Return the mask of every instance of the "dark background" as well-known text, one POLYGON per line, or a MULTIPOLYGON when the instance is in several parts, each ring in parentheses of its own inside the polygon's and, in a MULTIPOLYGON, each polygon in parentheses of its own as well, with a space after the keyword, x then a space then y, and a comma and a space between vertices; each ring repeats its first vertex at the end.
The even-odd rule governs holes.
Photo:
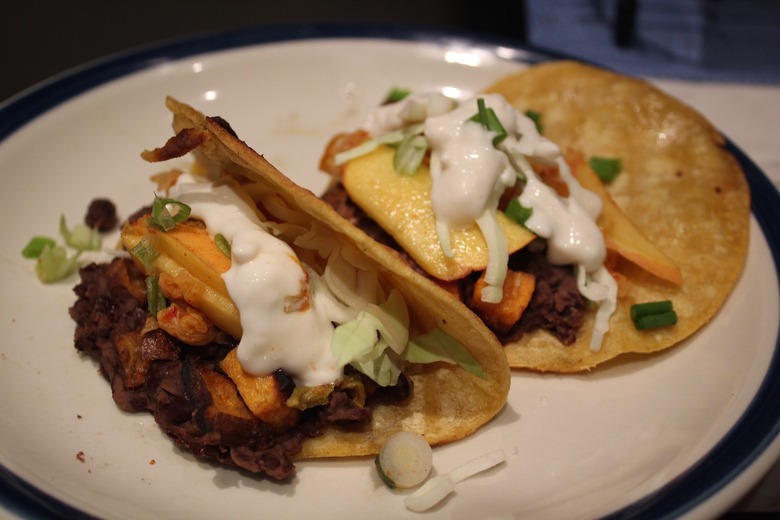
POLYGON ((522 0, 500 2, 492 0, 393 0, 389 1, 351 0, 332 2, 321 0, 258 1, 236 0, 137 0, 125 2, 105 0, 23 0, 3 9, 0 25, 0 101, 40 81, 84 63, 132 48, 186 36, 230 29, 296 23, 350 23, 354 22, 387 23, 441 28, 505 36, 522 42, 525 38, 525 20, 522 0))

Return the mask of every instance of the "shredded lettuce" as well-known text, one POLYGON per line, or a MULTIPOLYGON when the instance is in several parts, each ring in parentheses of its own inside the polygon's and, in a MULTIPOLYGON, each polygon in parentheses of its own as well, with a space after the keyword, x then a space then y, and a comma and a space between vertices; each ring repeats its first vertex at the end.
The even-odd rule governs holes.
POLYGON ((427 333, 409 341, 409 319, 408 310, 400 292, 393 290, 386 301, 380 305, 372 304, 358 314, 357 318, 336 327, 332 344, 333 352, 339 362, 350 365, 382 386, 390 386, 396 384, 403 369, 404 362, 419 364, 442 362, 459 365, 469 372, 480 377, 485 377, 484 369, 462 344, 440 329, 433 329, 427 333))
POLYGON ((482 366, 461 343, 441 329, 436 328, 410 341, 405 356, 406 361, 420 364, 438 362, 456 363, 469 372, 479 377, 485 377, 486 375, 482 366))

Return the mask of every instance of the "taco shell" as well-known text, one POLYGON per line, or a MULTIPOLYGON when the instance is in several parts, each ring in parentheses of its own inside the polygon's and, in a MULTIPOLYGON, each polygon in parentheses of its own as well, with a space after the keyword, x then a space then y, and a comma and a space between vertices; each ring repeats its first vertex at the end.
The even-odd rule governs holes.
MULTIPOLYGON (((630 253, 621 255, 618 266, 619 302, 600 350, 593 352, 588 345, 593 323, 591 312, 573 345, 564 346, 540 330, 504 347, 511 366, 548 371, 573 372, 588 369, 624 353, 652 353, 676 344, 695 333, 715 316, 741 275, 746 258, 749 236, 750 196, 747 182, 735 158, 724 147, 724 137, 699 113, 646 82, 571 61, 558 61, 534 66, 499 81, 485 90, 503 95, 519 112, 531 110, 542 115, 543 134, 564 150, 575 150, 588 158, 593 156, 620 158, 623 171, 604 188, 617 210, 624 213, 641 236, 635 234, 638 249, 633 262, 630 253), (650 331, 636 330, 628 314, 631 304, 671 299, 679 318, 677 325, 650 331), (648 241, 662 255, 658 257, 640 251, 648 241), (652 274, 652 265, 642 267, 643 258, 660 269, 652 274)), ((605 213, 599 222, 608 244, 616 230, 603 228, 605 213)), ((630 250, 633 246, 630 239, 623 244, 630 250)))
POLYGON ((312 250, 303 249, 293 243, 302 233, 315 230, 318 243, 327 245, 330 240, 356 252, 359 261, 375 267, 385 290, 395 288, 401 292, 409 309, 411 336, 438 327, 462 343, 479 363, 484 371, 484 378, 471 374, 459 366, 443 363, 408 366, 406 373, 413 381, 412 396, 408 402, 372 406, 373 418, 367 429, 355 430, 329 428, 324 435, 306 441, 298 458, 335 457, 376 454, 390 434, 402 430, 419 433, 432 445, 458 440, 472 433, 498 413, 506 401, 510 379, 509 367, 499 344, 491 332, 459 302, 446 297, 444 290, 413 270, 393 251, 380 247, 361 231, 347 222, 328 205, 309 191, 295 184, 237 137, 221 119, 206 117, 195 109, 168 97, 166 104, 174 116, 174 129, 177 134, 190 128, 203 139, 194 150, 197 160, 196 168, 206 171, 211 178, 228 175, 242 183, 261 211, 275 221, 284 223, 281 238, 293 246, 300 258, 311 265, 323 260, 312 250))

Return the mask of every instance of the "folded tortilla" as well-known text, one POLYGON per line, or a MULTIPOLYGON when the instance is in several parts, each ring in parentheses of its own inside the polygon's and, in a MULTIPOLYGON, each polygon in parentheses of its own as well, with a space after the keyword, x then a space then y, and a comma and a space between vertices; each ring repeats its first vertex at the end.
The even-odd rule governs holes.
POLYGON ((198 137, 191 147, 197 159, 197 168, 212 179, 227 176, 249 185, 253 199, 263 213, 271 216, 278 222, 295 223, 299 226, 288 226, 280 238, 289 243, 303 261, 315 260, 308 265, 321 270, 325 260, 318 257, 316 251, 296 245, 294 228, 317 229, 319 241, 332 240, 357 252, 359 262, 366 262, 377 269, 382 287, 388 292, 395 288, 402 294, 409 310, 411 337, 437 327, 460 342, 482 366, 484 377, 469 373, 458 365, 440 362, 423 365, 408 365, 405 372, 412 380, 414 390, 408 402, 372 405, 373 418, 368 428, 356 430, 331 427, 321 436, 306 440, 298 458, 357 456, 377 453, 386 439, 395 432, 403 430, 419 433, 432 445, 458 440, 472 433, 496 415, 504 407, 509 387, 510 374, 508 364, 499 344, 487 328, 460 303, 445 298, 443 291, 429 280, 412 270, 392 251, 377 247, 369 237, 348 223, 329 206, 312 193, 294 183, 256 152, 236 137, 222 119, 206 117, 195 109, 168 97, 166 104, 174 116, 173 126, 176 134, 191 128, 198 137))

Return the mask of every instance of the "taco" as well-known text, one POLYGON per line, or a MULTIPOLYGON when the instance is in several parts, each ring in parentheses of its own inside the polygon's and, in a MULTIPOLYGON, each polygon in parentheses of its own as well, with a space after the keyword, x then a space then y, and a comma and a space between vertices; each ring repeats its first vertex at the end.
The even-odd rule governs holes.
POLYGON ((389 436, 401 430, 419 433, 431 445, 455 441, 472 433, 503 409, 509 386, 509 367, 494 336, 457 301, 444 301, 440 289, 341 218, 314 194, 294 184, 242 141, 222 118, 210 118, 169 97, 166 104, 173 113, 175 135, 162 147, 141 154, 147 161, 158 162, 192 153, 196 160, 192 172, 172 170, 155 177, 159 185, 152 205, 139 211, 122 226, 121 241, 128 256, 85 267, 71 314, 77 323, 76 348, 98 359, 119 407, 128 411, 149 411, 178 446, 197 455, 283 480, 293 474, 295 459, 376 454, 389 436))
POLYGON ((362 129, 334 136, 327 146, 319 167, 334 179, 322 197, 384 245, 401 251, 410 264, 449 290, 450 296, 465 302, 501 340, 511 367, 566 373, 584 371, 623 354, 656 352, 676 344, 696 332, 716 314, 741 274, 747 253, 750 203, 748 186, 736 159, 725 150, 723 138, 704 117, 646 82, 575 62, 559 61, 532 66, 499 81, 472 99, 457 102, 437 93, 405 93, 375 109, 362 129))

